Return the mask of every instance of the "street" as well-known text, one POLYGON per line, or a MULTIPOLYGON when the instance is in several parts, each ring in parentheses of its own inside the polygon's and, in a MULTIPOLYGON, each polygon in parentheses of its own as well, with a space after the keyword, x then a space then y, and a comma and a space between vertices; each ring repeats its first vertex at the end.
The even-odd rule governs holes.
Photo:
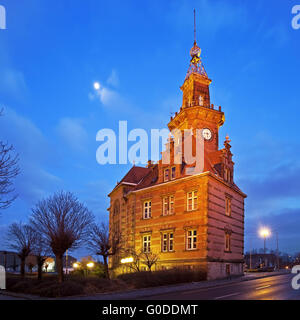
POLYGON ((140 300, 300 300, 300 290, 294 290, 291 286, 292 274, 285 274, 283 275, 270 277, 247 281, 243 281, 235 283, 222 285, 217 287, 188 290, 180 292, 149 296, 143 298, 140 300))

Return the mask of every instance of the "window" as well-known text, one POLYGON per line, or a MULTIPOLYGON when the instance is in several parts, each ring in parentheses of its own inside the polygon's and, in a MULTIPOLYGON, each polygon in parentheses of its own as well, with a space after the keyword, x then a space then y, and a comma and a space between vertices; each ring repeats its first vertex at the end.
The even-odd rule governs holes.
POLYGON ((198 207, 198 200, 197 191, 192 191, 187 194, 187 211, 189 211, 196 210, 198 207))
POLYGON ((176 167, 172 167, 171 172, 171 180, 174 180, 176 177, 176 167))
POLYGON ((174 214, 174 196, 168 196, 163 198, 163 214, 164 216, 174 214))
POLYGON ((231 216, 231 198, 226 196, 225 201, 225 205, 226 211, 225 211, 227 216, 231 216))
POLYGON ((226 233, 225 236, 225 250, 226 252, 230 252, 231 250, 231 235, 228 233, 226 233))
POLYGON ((187 250, 193 250, 197 249, 197 230, 188 230, 187 233, 187 250))
POLYGON ((169 169, 165 169, 164 172, 164 181, 166 181, 164 182, 169 181, 169 169))
POLYGON ((144 236, 143 237, 143 251, 144 253, 148 253, 151 252, 151 235, 146 235, 144 236))
POLYGON ((204 100, 203 96, 200 95, 199 98, 199 106, 203 106, 204 104, 204 100))
POLYGON ((169 233, 163 233, 162 236, 162 252, 170 252, 174 250, 174 236, 173 232, 169 233))
POLYGON ((143 213, 143 217, 144 219, 148 219, 151 218, 151 201, 145 201, 144 204, 143 213))

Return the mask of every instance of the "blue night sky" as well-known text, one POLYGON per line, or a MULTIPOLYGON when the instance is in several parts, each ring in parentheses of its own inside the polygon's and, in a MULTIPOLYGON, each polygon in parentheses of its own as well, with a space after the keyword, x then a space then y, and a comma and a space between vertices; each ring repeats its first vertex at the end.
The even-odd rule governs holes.
MULTIPOLYGON (((99 145, 95 134, 102 128, 118 129, 118 120, 128 120, 128 129, 142 128, 148 131, 152 128, 166 128, 171 113, 179 110, 181 103, 181 87, 190 61, 189 51, 193 44, 193 7, 197 10, 197 41, 202 50, 202 59, 209 77, 213 80, 211 87, 211 101, 216 105, 221 105, 226 116, 226 122, 220 131, 220 148, 226 135, 230 135, 235 164, 235 181, 248 196, 246 203, 246 249, 263 247, 263 240, 258 238, 257 229, 262 225, 268 225, 274 232, 266 244, 275 250, 276 242, 274 231, 278 230, 280 250, 293 253, 300 250, 300 170, 298 129, 300 113, 299 103, 300 31, 291 28, 291 9, 298 1, 280 0, 275 1, 259 0, 138 1, 66 0, 57 1, 43 0, 0 0, 7 10, 7 30, 0 30, 0 105, 4 108, 5 116, 0 118, 0 138, 13 144, 20 157, 21 174, 15 182, 19 198, 9 209, 2 211, 0 219, 0 250, 4 247, 3 237, 8 225, 15 221, 27 221, 32 206, 40 199, 62 189, 72 191, 93 211, 98 221, 107 219, 108 193, 132 165, 99 165, 96 161, 96 151, 99 145), (102 87, 101 95, 96 96, 92 86, 98 80, 102 87)), ((82 249, 77 256, 88 253, 82 249)))

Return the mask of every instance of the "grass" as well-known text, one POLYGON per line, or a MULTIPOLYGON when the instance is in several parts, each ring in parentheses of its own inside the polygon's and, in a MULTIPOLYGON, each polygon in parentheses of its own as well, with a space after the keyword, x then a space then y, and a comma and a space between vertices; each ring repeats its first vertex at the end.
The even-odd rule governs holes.
POLYGON ((62 284, 59 284, 55 275, 48 275, 40 281, 28 275, 25 279, 21 279, 19 276, 13 275, 7 275, 7 290, 13 292, 52 298, 57 297, 62 297, 78 295, 87 295, 99 293, 111 292, 119 290, 125 285, 118 280, 99 279, 101 278, 91 276, 87 277, 77 276, 68 276, 62 284))
POLYGON ((171 270, 148 272, 140 272, 120 275, 115 279, 110 280, 92 276, 85 277, 78 275, 68 275, 63 283, 59 284, 57 281, 57 275, 46 274, 41 281, 37 280, 35 275, 28 274, 25 279, 21 279, 19 275, 7 275, 7 290, 14 292, 52 298, 59 297, 64 297, 78 295, 92 295, 100 293, 105 293, 109 292, 122 291, 129 289, 135 289, 191 282, 196 282, 206 280, 206 274, 202 269, 194 270, 172 269, 171 270))

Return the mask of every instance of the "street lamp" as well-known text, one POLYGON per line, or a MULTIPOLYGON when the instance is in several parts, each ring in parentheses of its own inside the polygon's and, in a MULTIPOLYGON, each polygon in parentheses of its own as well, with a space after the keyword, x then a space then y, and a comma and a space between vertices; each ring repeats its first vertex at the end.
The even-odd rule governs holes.
POLYGON ((265 227, 260 229, 259 233, 262 238, 264 238, 264 261, 265 259, 264 265, 266 268, 266 242, 267 236, 268 238, 271 234, 271 232, 267 227, 266 229, 265 227))
POLYGON ((74 269, 78 269, 80 267, 79 263, 74 263, 73 266, 74 269))
POLYGON ((92 262, 91 262, 87 264, 87 266, 90 270, 91 269, 94 267, 94 263, 92 262))
POLYGON ((123 264, 132 263, 134 261, 133 257, 127 257, 129 258, 125 258, 121 259, 121 263, 123 264))
POLYGON ((270 236, 271 234, 270 230, 266 228, 261 228, 259 232, 261 237, 264 238, 264 254, 266 254, 266 238, 270 236))

